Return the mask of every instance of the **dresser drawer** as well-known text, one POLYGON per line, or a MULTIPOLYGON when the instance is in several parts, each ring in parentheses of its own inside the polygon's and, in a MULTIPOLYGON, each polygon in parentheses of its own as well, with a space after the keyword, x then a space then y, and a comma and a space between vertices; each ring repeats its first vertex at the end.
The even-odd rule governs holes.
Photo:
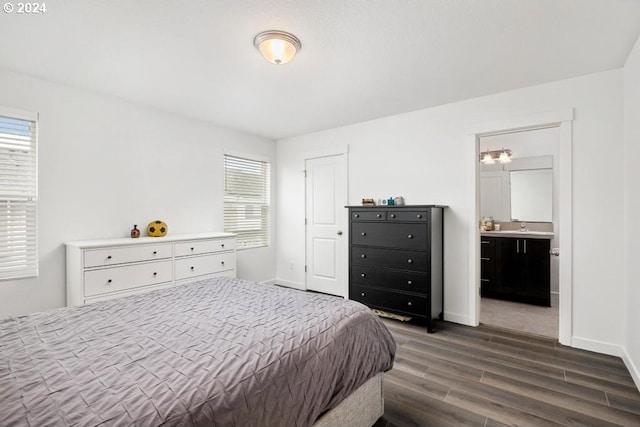
POLYGON ((405 271, 378 269, 370 267, 358 266, 352 266, 350 274, 351 283, 360 285, 373 286, 385 289, 393 289, 416 293, 428 294, 429 289, 429 276, 425 273, 421 273, 405 271))
POLYGON ((366 305, 379 308, 383 310, 387 309, 391 311, 399 311, 407 314, 424 316, 428 312, 429 300, 427 296, 422 296, 410 295, 371 288, 363 286, 354 285, 351 289, 350 299, 366 304, 366 305))
POLYGON ((197 241, 183 242, 175 244, 175 256, 177 257, 189 255, 196 255, 231 250, 235 250, 235 239, 231 238, 231 239, 198 240, 197 241))
POLYGON ((150 245, 140 245, 125 247, 104 248, 92 250, 86 250, 84 253, 84 268, 104 266, 134 262, 147 261, 172 257, 172 246, 169 242, 164 244, 150 245))
POLYGON ((406 211, 389 211, 386 218, 390 221, 418 222, 427 222, 428 218, 427 212, 423 211, 406 211))
POLYGON ((215 254, 182 258, 175 261, 176 274, 175 281, 204 275, 235 269, 235 253, 221 253, 219 254, 215 254))
POLYGON ((357 265, 419 271, 423 272, 428 271, 428 267, 427 256, 425 252, 385 249, 362 246, 353 246, 351 252, 351 261, 352 265, 357 265))
POLYGON ((173 264, 171 260, 166 261, 154 262, 134 265, 92 270, 84 272, 84 293, 85 297, 89 297, 111 292, 119 291, 167 282, 173 281, 173 264))
POLYGON ((376 246, 405 249, 410 250, 425 250, 427 247, 427 228, 425 224, 397 223, 386 223, 382 224, 362 222, 363 223, 353 222, 351 225, 351 243, 355 245, 376 246))
POLYGON ((382 221, 386 220, 386 212, 378 210, 363 210, 361 211, 352 211, 351 216, 352 220, 357 221, 382 221))

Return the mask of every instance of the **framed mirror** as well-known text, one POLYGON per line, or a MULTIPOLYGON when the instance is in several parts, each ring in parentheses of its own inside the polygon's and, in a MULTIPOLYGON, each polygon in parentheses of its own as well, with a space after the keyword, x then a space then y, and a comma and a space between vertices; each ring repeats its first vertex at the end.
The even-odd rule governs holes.
POLYGON ((511 221, 519 222, 552 222, 552 190, 553 184, 552 169, 539 169, 535 170, 518 170, 509 172, 510 182, 511 221))

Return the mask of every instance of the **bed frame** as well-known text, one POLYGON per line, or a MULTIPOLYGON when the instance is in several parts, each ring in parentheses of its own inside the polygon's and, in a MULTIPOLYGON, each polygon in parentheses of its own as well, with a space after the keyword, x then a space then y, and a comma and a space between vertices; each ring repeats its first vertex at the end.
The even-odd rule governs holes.
POLYGON ((354 427, 371 427, 383 415, 384 411, 383 380, 383 373, 379 373, 374 377, 370 379, 348 396, 337 406, 324 414, 313 424, 313 427, 334 427, 340 425, 354 427))

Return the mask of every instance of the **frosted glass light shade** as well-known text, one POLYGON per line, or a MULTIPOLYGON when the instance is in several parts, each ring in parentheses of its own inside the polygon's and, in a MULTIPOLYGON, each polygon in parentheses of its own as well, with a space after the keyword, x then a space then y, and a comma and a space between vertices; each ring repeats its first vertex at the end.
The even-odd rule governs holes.
POLYGON ((292 34, 281 31, 265 31, 257 35, 254 39, 254 44, 268 62, 278 65, 285 64, 291 61, 295 55, 301 48, 300 40, 292 34))
POLYGON ((482 159, 482 163, 487 164, 494 164, 495 162, 490 153, 488 152, 487 152, 482 159))
POLYGON ((499 159, 500 163, 510 163, 511 161, 511 159, 509 155, 506 151, 502 151, 502 153, 500 153, 499 159))

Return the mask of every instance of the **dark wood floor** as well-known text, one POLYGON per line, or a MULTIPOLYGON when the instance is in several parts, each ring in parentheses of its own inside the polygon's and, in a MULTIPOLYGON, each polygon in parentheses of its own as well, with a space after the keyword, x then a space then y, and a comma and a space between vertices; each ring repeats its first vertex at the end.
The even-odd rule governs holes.
POLYGON ((398 344, 395 366, 385 377, 385 415, 374 427, 435 426, 492 426, 515 425, 543 426, 572 425, 603 426, 613 425, 640 426, 640 395, 621 359, 562 346, 553 340, 482 326, 474 328, 439 321, 435 334, 429 334, 421 327, 385 319, 398 344))

